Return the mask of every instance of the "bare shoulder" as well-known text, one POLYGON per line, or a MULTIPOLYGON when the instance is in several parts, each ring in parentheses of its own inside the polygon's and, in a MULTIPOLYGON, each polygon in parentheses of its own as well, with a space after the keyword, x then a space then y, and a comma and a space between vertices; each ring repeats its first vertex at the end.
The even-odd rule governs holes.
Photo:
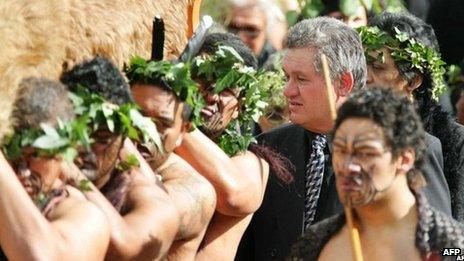
POLYGON ((325 260, 337 260, 341 256, 345 256, 345 258, 351 257, 351 249, 349 239, 348 231, 346 225, 344 225, 339 232, 334 235, 321 250, 318 260, 324 261, 325 260))
POLYGON ((163 175, 162 174, 163 178, 168 178, 172 176, 176 177, 180 175, 190 174, 199 175, 199 173, 189 164, 183 159, 181 157, 174 153, 172 153, 169 157, 166 163, 167 167, 162 171, 163 175))
POLYGON ((167 193, 166 189, 163 184, 157 181, 155 177, 149 177, 140 172, 138 169, 133 169, 130 174, 131 179, 131 183, 128 189, 127 198, 127 202, 130 206, 131 209, 142 208, 145 210, 151 209, 155 210, 161 205, 172 204, 167 193))
POLYGON ((99 210, 96 206, 86 199, 82 192, 74 187, 70 186, 65 186, 68 196, 59 201, 56 205, 50 212, 48 216, 49 220, 53 222, 53 221, 58 220, 65 218, 76 219, 81 217, 87 219, 91 220, 88 222, 93 222, 106 221, 104 214, 99 210), (93 218, 88 218, 91 216, 93 218))
POLYGON ((78 190, 70 186, 65 186, 69 193, 68 197, 59 202, 51 211, 48 216, 52 225, 61 236, 63 241, 62 243, 69 248, 67 251, 71 251, 76 255, 76 259, 85 260, 97 260, 103 258, 108 247, 110 236, 110 230, 106 216, 99 208, 89 201, 85 199, 84 195, 78 190))

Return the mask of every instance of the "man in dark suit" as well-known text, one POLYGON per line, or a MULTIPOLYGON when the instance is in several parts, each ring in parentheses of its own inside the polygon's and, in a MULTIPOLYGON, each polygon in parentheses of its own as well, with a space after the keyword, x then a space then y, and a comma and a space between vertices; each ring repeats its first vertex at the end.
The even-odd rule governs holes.
MULTIPOLYGON (((321 65, 321 53, 326 54, 330 68, 330 74, 334 89, 334 105, 339 107, 353 90, 362 88, 366 81, 366 62, 358 34, 346 25, 334 19, 323 17, 300 22, 290 29, 286 39, 287 51, 283 60, 283 66, 287 79, 287 84, 284 93, 288 100, 292 123, 257 137, 260 143, 271 146, 290 159, 295 166, 294 183, 286 186, 270 175, 263 202, 260 208, 255 214, 241 242, 236 260, 281 260, 287 256, 291 246, 311 224, 344 210, 337 196, 330 156, 331 145, 329 134, 333 126, 333 121, 330 116, 330 108, 321 65)), ((429 183, 426 194, 432 205, 450 215, 449 190, 443 176, 441 146, 436 138, 429 136, 427 161, 425 171, 426 178, 429 183)))

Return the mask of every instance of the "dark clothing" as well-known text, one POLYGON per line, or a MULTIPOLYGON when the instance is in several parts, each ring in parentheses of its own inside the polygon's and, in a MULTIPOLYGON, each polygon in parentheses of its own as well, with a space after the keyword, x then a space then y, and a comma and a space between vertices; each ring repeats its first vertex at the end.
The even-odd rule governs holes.
MULTIPOLYGON (((304 202, 304 186, 306 167, 310 154, 310 144, 315 135, 298 125, 290 124, 275 129, 258 136, 258 142, 275 149, 284 156, 288 157, 295 167, 294 177, 295 181, 289 185, 285 185, 277 179, 271 171, 261 207, 254 215, 252 220, 242 239, 237 253, 236 260, 270 260, 274 259, 281 260, 288 255, 291 246, 302 234, 304 202)), ((440 143, 437 139, 429 135, 427 140, 428 147, 426 160, 425 175, 429 183, 426 194, 432 205, 443 212, 451 214, 449 192, 439 164, 443 165, 440 143)), ((330 217, 343 211, 343 207, 338 198, 335 185, 335 179, 329 155, 329 147, 325 151, 326 156, 324 176, 314 223, 330 217)))
POLYGON ((1 249, 0 250, 0 261, 7 260, 8 260, 1 249))
MULTIPOLYGON (((464 226, 450 217, 430 206, 427 201, 422 195, 418 195, 417 206, 419 221, 416 230, 416 237, 415 242, 424 260, 434 260, 430 256, 441 257, 442 248, 455 248, 464 249, 464 226)), ((288 260, 317 260, 324 247, 330 240, 333 236, 339 232, 346 222, 344 212, 322 221, 312 226, 292 247, 288 260)), ((446 257, 454 261, 456 257, 446 257)), ((445 257, 441 260, 447 260, 445 257)))
MULTIPOLYGON (((460 222, 464 222, 464 126, 458 123, 453 122, 451 129, 450 134, 453 135, 452 141, 452 145, 456 151, 456 159, 450 159, 451 164, 454 165, 454 171, 448 175, 450 175, 449 180, 454 184, 450 184, 450 187, 452 203, 453 217, 460 222)), ((445 167, 445 174, 446 172, 446 165, 445 167)))
POLYGON ((460 0, 434 0, 431 4, 427 19, 427 23, 433 27, 439 44, 443 60, 449 64, 459 64, 464 57, 464 33, 464 1, 460 0))
POLYGON ((262 49, 260 53, 257 57, 258 63, 258 68, 261 68, 271 55, 276 52, 276 50, 267 40, 266 42, 262 49))
POLYGON ((429 12, 430 6, 430 0, 409 0, 407 1, 406 2, 407 8, 411 14, 415 15, 415 16, 420 18, 425 21, 429 12))

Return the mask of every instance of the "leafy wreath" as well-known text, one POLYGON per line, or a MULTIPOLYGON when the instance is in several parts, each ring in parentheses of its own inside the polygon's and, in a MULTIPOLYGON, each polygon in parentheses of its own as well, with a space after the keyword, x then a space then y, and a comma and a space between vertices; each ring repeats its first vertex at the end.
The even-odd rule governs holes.
POLYGON ((395 28, 396 35, 393 37, 376 27, 372 27, 362 26, 357 29, 360 35, 365 50, 365 54, 368 61, 378 60, 383 63, 385 58, 380 50, 380 49, 385 47, 391 50, 392 58, 399 63, 403 63, 412 68, 416 68, 422 73, 429 73, 433 82, 432 99, 438 100, 438 96, 447 90, 444 78, 446 71, 444 65, 446 64, 441 58, 441 56, 438 52, 431 48, 427 47, 411 38, 405 33, 395 28), (376 57, 369 55, 370 52, 375 52, 378 56, 376 57))
POLYGON ((55 128, 47 124, 40 124, 40 128, 26 128, 16 132, 5 139, 3 147, 3 150, 9 160, 15 159, 21 155, 21 148, 28 147, 34 147, 38 155, 50 156, 57 155, 68 161, 72 161, 78 154, 77 149, 82 146, 89 148, 92 141, 89 135, 104 123, 112 133, 119 133, 132 139, 144 142, 152 142, 162 151, 161 141, 155 125, 150 119, 141 115, 136 105, 130 103, 118 106, 108 102, 102 97, 80 86, 75 93, 70 92, 69 96, 74 105, 75 114, 80 116, 73 120, 68 122, 63 122, 58 119, 58 126, 55 128))
MULTIPOLYGON (((83 140, 89 140, 89 133, 96 131, 101 125, 106 125, 110 132, 119 134, 142 143, 153 143, 161 152, 163 149, 162 143, 156 127, 150 118, 145 117, 141 114, 137 105, 133 103, 126 103, 120 106, 114 104, 107 101, 101 96, 95 93, 92 93, 86 88, 79 86, 75 92, 70 92, 69 96, 74 105, 75 114, 80 116, 76 119, 85 123, 90 130, 83 135, 83 140)), ((87 141, 85 144, 89 144, 87 141)))
POLYGON ((270 88, 275 84, 282 84, 283 78, 278 74, 274 72, 267 72, 257 71, 250 67, 245 66, 243 60, 240 56, 233 48, 226 46, 219 46, 215 54, 211 55, 195 57, 192 61, 192 75, 207 82, 214 82, 215 84, 213 91, 217 93, 229 88, 239 88, 239 103, 241 106, 241 110, 237 119, 231 121, 224 133, 220 136, 218 145, 230 156, 236 155, 237 153, 246 151, 248 147, 251 143, 256 141, 252 133, 253 123, 258 121, 259 118, 268 104, 265 101, 269 95, 270 88), (237 129, 238 125, 242 131, 237 129))
POLYGON ((36 153, 41 156, 48 156, 59 155, 64 159, 71 162, 77 154, 77 148, 81 146, 88 146, 90 143, 87 133, 87 124, 81 119, 77 119, 69 122, 63 122, 59 120, 57 128, 53 127, 48 124, 41 123, 39 128, 31 128, 23 129, 9 136, 4 140, 3 149, 6 156, 9 160, 13 160, 21 156, 21 148, 28 147, 33 147, 36 149, 36 153))
POLYGON ((189 64, 181 63, 175 63, 168 61, 149 61, 137 56, 131 59, 130 64, 126 69, 126 74, 132 83, 139 81, 146 83, 158 83, 158 81, 163 81, 176 95, 180 99, 190 106, 192 109, 192 114, 191 121, 194 126, 201 126, 201 110, 205 104, 204 100, 201 94, 198 90, 196 83, 190 78, 190 68, 189 64))

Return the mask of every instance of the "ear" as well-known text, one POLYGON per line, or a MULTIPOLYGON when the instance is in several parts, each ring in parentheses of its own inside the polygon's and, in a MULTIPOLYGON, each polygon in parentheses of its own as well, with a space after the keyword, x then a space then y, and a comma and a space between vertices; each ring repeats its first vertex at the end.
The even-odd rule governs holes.
POLYGON ((335 87, 335 93, 340 97, 346 97, 352 92, 354 85, 354 80, 353 76, 351 72, 344 72, 340 77, 337 84, 333 87, 335 87))
POLYGON ((233 120, 238 118, 239 114, 239 102, 234 109, 234 110, 231 117, 232 119, 233 120))
POLYGON ((414 167, 415 157, 415 153, 413 149, 412 148, 408 148, 404 150, 403 150, 398 157, 397 162, 397 172, 400 173, 405 173, 405 174, 414 167))
POLYGON ((175 147, 177 148, 178 147, 181 145, 185 134, 189 132, 192 128, 192 126, 191 122, 185 122, 185 120, 182 124, 180 132, 178 137, 175 143, 175 147))
POLYGON ((411 95, 413 91, 419 87, 422 84, 423 80, 423 76, 419 74, 417 74, 417 75, 412 78, 414 79, 409 80, 407 85, 405 87, 406 91, 408 95, 411 95))

